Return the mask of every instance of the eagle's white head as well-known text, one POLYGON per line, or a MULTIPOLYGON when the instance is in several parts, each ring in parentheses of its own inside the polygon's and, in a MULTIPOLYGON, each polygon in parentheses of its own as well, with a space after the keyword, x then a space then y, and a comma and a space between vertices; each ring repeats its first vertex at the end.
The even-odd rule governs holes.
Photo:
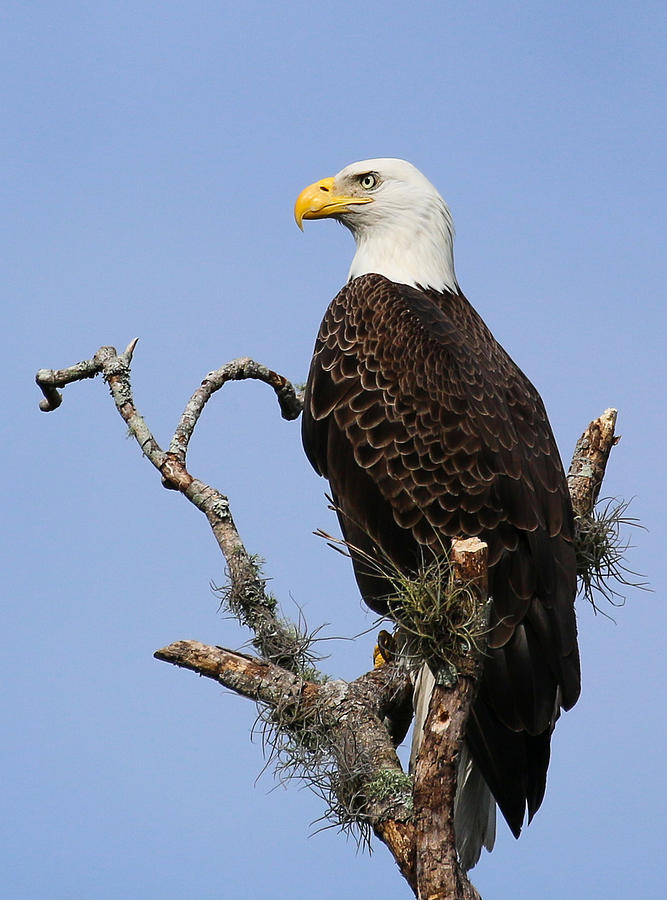
POLYGON ((323 179, 307 187, 297 198, 294 217, 301 228, 303 219, 334 218, 349 228, 355 239, 357 247, 349 273, 349 280, 368 273, 380 274, 395 282, 439 290, 458 291, 453 258, 454 227, 450 212, 442 197, 424 175, 408 162, 400 159, 380 158, 351 163, 333 177, 323 179))

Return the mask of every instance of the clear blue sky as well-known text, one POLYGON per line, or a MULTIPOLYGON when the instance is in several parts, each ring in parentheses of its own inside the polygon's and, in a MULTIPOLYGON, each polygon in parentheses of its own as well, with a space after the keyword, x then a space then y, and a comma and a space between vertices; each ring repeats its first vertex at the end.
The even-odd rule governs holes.
MULTIPOLYGON (((249 742, 254 707, 210 684, 152 659, 153 650, 180 637, 239 647, 248 636, 219 614, 209 582, 223 582, 223 566, 203 518, 175 494, 166 492, 126 435, 101 382, 68 388, 62 408, 48 417, 39 412, 33 372, 89 358, 102 343, 122 347, 139 335, 134 365, 136 400, 160 440, 167 441, 190 392, 207 371, 246 353, 302 382, 322 312, 345 278, 352 251, 351 237, 332 223, 311 223, 301 235, 291 217, 300 188, 358 158, 402 155, 435 181, 452 208, 457 227, 457 274, 467 295, 544 396, 564 458, 589 420, 610 405, 619 407, 622 441, 613 454, 604 492, 634 498, 632 510, 651 530, 635 534, 631 564, 651 580, 656 593, 632 592, 613 623, 579 606, 584 685, 581 702, 558 723, 545 805, 518 843, 501 826, 497 849, 473 873, 484 900, 664 898, 664 551, 665 33, 662 3, 391 3, 137 2, 4 2, 0 12, 2 115, 2 262, 4 414, 3 715, 0 862, 3 897, 69 900, 120 898, 410 897, 382 846, 369 859, 332 830, 310 837, 322 806, 308 791, 274 789, 258 741, 249 742)), ((310 534, 334 526, 319 481, 302 456, 298 425, 283 422, 266 387, 231 385, 208 409, 190 450, 190 470, 228 493, 248 548, 261 554, 288 615, 300 605, 311 625, 330 622, 329 635, 351 636, 370 626, 345 561, 310 534)), ((327 670, 350 678, 370 666, 373 635, 330 644, 327 670)))

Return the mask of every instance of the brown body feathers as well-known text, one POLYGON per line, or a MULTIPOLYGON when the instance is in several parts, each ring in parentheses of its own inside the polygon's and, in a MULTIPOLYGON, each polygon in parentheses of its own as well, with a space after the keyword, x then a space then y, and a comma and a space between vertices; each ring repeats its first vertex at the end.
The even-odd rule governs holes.
MULTIPOLYGON (((427 547, 437 554, 453 537, 477 535, 489 545, 489 582, 492 607, 488 649, 483 678, 467 729, 468 746, 514 834, 518 836, 527 809, 529 820, 543 800, 551 734, 560 707, 571 708, 579 694, 579 667, 574 610, 576 576, 571 505, 562 466, 544 407, 536 390, 494 338, 462 294, 418 289, 375 275, 363 275, 347 284, 329 306, 318 335, 308 380, 303 421, 303 445, 314 468, 329 481, 346 542, 373 558, 388 559, 406 573, 419 567, 427 547)), ((356 578, 366 603, 377 612, 387 612, 388 583, 352 552, 356 578)))

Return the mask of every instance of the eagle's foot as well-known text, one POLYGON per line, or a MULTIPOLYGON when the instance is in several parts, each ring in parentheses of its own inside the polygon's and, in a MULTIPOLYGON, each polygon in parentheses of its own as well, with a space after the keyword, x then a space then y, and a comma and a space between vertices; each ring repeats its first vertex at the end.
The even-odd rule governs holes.
POLYGON ((396 658, 396 643, 394 637, 387 631, 383 629, 379 632, 377 641, 373 653, 373 658, 374 668, 378 668, 392 661, 396 658))

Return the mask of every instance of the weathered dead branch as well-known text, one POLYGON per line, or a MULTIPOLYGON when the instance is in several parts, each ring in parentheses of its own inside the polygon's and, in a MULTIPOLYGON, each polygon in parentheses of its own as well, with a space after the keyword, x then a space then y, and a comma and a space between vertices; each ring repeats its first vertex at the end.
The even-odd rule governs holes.
POLYGON ((284 418, 295 418, 300 412, 302 400, 289 382, 277 373, 247 358, 235 360, 208 374, 187 405, 171 442, 174 452, 162 449, 135 406, 130 381, 130 365, 137 342, 136 338, 121 355, 112 347, 101 347, 92 358, 65 369, 55 370, 41 369, 36 376, 36 381, 45 396, 39 407, 44 411, 53 411, 63 402, 58 389, 76 381, 101 374, 108 385, 116 407, 145 456, 160 473, 165 486, 179 491, 205 515, 226 562, 231 588, 230 597, 232 605, 241 622, 254 631, 253 644, 264 657, 298 672, 312 667, 313 660, 297 627, 286 624, 277 614, 276 600, 268 593, 255 558, 247 552, 234 523, 227 496, 190 474, 186 466, 186 455, 189 438, 200 413, 211 394, 230 380, 255 379, 269 384, 276 393, 284 418))
MULTIPOLYGON (((136 340, 119 356, 112 347, 102 347, 91 359, 62 370, 40 370, 35 378, 44 395, 39 408, 51 412, 63 402, 59 389, 73 382, 103 374, 117 409, 148 460, 158 470, 166 487, 179 491, 206 516, 226 563, 230 586, 225 597, 230 608, 254 633, 253 643, 263 659, 192 641, 179 641, 154 653, 156 658, 193 671, 261 704, 270 722, 306 757, 316 746, 319 760, 331 761, 332 787, 348 814, 364 828, 370 828, 389 849, 415 896, 437 900, 481 900, 457 861, 453 827, 453 802, 456 783, 456 758, 463 737, 468 710, 475 695, 484 648, 473 643, 457 661, 455 675, 445 683, 437 683, 424 727, 424 736, 413 784, 402 768, 385 723, 408 700, 412 687, 407 668, 396 662, 376 668, 352 682, 323 680, 314 668, 306 636, 278 615, 276 600, 268 593, 255 557, 248 553, 235 526, 226 496, 189 473, 186 464, 187 449, 197 422, 209 398, 230 380, 258 379, 274 389, 284 419, 298 418, 303 400, 286 378, 247 358, 237 359, 208 374, 185 407, 167 451, 161 448, 134 404, 130 381, 130 366, 136 340)), ((590 425, 577 445, 568 477, 575 511, 580 518, 591 515, 614 439, 615 410, 609 410, 590 425)), ((471 589, 478 600, 480 618, 486 615, 486 545, 475 539, 454 541, 451 556, 452 590, 471 589)))
POLYGON ((324 748, 336 766, 339 801, 356 814, 362 823, 373 830, 389 847, 408 882, 415 888, 413 811, 411 797, 396 788, 397 784, 405 785, 406 778, 383 720, 397 700, 397 695, 411 695, 411 685, 404 669, 389 665, 371 671, 350 683, 339 680, 320 683, 305 680, 274 664, 221 648, 208 646, 196 641, 179 641, 156 652, 155 657, 212 679, 232 690, 269 707, 276 727, 289 731, 292 739, 312 750, 324 748))
POLYGON ((613 606, 621 606, 625 601, 624 591, 628 588, 649 589, 640 574, 627 567, 626 558, 631 545, 627 537, 627 527, 641 527, 637 519, 628 515, 629 500, 611 498, 597 502, 611 449, 621 440, 614 432, 618 411, 610 408, 590 423, 577 442, 568 474, 568 485, 575 515, 575 544, 580 595, 591 603, 595 611, 607 614, 598 604, 598 598, 602 597, 613 606))
POLYGON ((609 408, 599 417, 591 422, 577 442, 567 476, 569 489, 575 516, 582 517, 590 515, 597 500, 611 449, 620 441, 620 436, 616 436, 614 432, 617 418, 617 410, 609 408))
MULTIPOLYGON (((468 879, 457 858, 454 828, 454 802, 456 787, 456 761, 464 737, 468 711, 474 699, 482 666, 484 648, 476 645, 457 665, 458 676, 453 684, 435 683, 415 770, 414 789, 418 896, 436 900, 480 900, 479 895, 468 879)), ((453 541, 451 552, 451 578, 453 590, 464 588, 475 593, 481 618, 485 615, 487 596, 487 545, 476 538, 453 541)))

